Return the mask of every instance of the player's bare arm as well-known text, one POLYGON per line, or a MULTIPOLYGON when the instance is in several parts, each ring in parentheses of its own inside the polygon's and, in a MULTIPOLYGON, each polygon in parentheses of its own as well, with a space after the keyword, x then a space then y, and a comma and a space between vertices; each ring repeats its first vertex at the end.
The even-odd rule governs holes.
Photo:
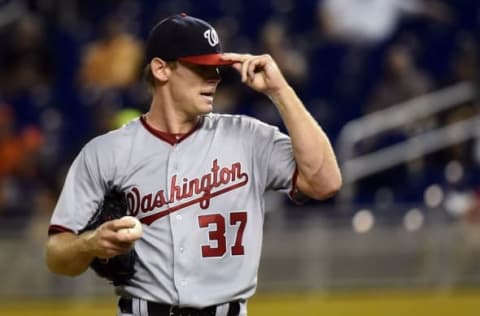
POLYGON ((52 272, 64 275, 74 276, 79 275, 88 269, 89 265, 95 257, 106 259, 128 252, 133 246, 135 241, 138 239, 133 236, 117 233, 120 229, 130 227, 128 222, 123 220, 114 220, 106 222, 95 230, 87 231, 79 235, 69 232, 58 233, 50 236, 46 245, 46 259, 48 267, 52 272))
POLYGON ((320 199, 328 198, 337 192, 341 186, 341 175, 335 155, 329 140, 325 133, 308 111, 286 80, 275 62, 270 55, 262 55, 258 56, 246 54, 227 53, 222 57, 226 60, 237 61, 232 65, 241 75, 242 81, 253 89, 268 96, 276 106, 283 120, 291 138, 298 170, 297 188, 303 193, 313 198, 320 199))

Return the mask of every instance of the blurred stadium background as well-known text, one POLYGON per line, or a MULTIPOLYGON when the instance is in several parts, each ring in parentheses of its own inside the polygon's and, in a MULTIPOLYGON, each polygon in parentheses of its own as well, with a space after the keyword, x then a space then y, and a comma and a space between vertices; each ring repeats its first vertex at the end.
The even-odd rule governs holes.
MULTIPOLYGON (((43 261, 43 249, 49 218, 69 164, 84 142, 146 111, 150 101, 141 78, 143 42, 150 27, 161 17, 182 12, 206 19, 216 26, 226 51, 270 53, 334 143, 346 182, 340 194, 325 202, 309 202, 300 209, 278 194, 269 194, 258 294, 250 302, 250 315, 477 315, 480 308, 480 169, 479 62, 480 4, 477 0, 255 0, 230 1, 36 0, 0 0, 0 272, 0 315, 113 315, 116 307, 111 287, 91 273, 72 279, 50 275, 43 261)), ((236 74, 226 68, 216 100, 217 111, 249 114, 282 127, 275 109, 266 100, 241 85, 236 74)))

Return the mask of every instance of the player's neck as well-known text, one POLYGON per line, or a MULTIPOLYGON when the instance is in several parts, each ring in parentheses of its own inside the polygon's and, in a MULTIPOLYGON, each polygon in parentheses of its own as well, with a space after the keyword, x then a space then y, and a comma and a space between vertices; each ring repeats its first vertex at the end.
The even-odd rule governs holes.
POLYGON ((168 111, 164 108, 160 108, 163 110, 156 110, 153 106, 144 116, 145 121, 152 127, 157 130, 163 132, 173 134, 185 134, 189 132, 198 124, 199 116, 187 119, 183 117, 178 113, 174 111, 168 111))

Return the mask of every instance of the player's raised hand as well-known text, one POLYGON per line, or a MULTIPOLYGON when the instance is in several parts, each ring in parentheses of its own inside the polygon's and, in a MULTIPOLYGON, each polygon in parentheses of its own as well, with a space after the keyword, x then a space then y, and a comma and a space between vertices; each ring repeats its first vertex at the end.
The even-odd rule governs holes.
POLYGON ((241 74, 241 80, 253 89, 266 95, 271 96, 287 86, 288 88, 288 84, 276 63, 271 56, 267 54, 261 55, 240 54, 234 53, 225 53, 222 57, 223 60, 236 62, 231 66, 234 68, 241 74))

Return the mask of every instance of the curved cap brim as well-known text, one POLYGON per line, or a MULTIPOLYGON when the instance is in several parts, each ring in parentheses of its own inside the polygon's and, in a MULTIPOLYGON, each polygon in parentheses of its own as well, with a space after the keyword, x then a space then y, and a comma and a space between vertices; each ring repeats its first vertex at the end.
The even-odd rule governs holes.
POLYGON ((181 57, 177 59, 180 61, 186 62, 194 64, 203 65, 215 66, 228 65, 235 63, 234 61, 226 60, 221 59, 222 54, 220 53, 216 53, 214 54, 210 54, 194 56, 181 57))

